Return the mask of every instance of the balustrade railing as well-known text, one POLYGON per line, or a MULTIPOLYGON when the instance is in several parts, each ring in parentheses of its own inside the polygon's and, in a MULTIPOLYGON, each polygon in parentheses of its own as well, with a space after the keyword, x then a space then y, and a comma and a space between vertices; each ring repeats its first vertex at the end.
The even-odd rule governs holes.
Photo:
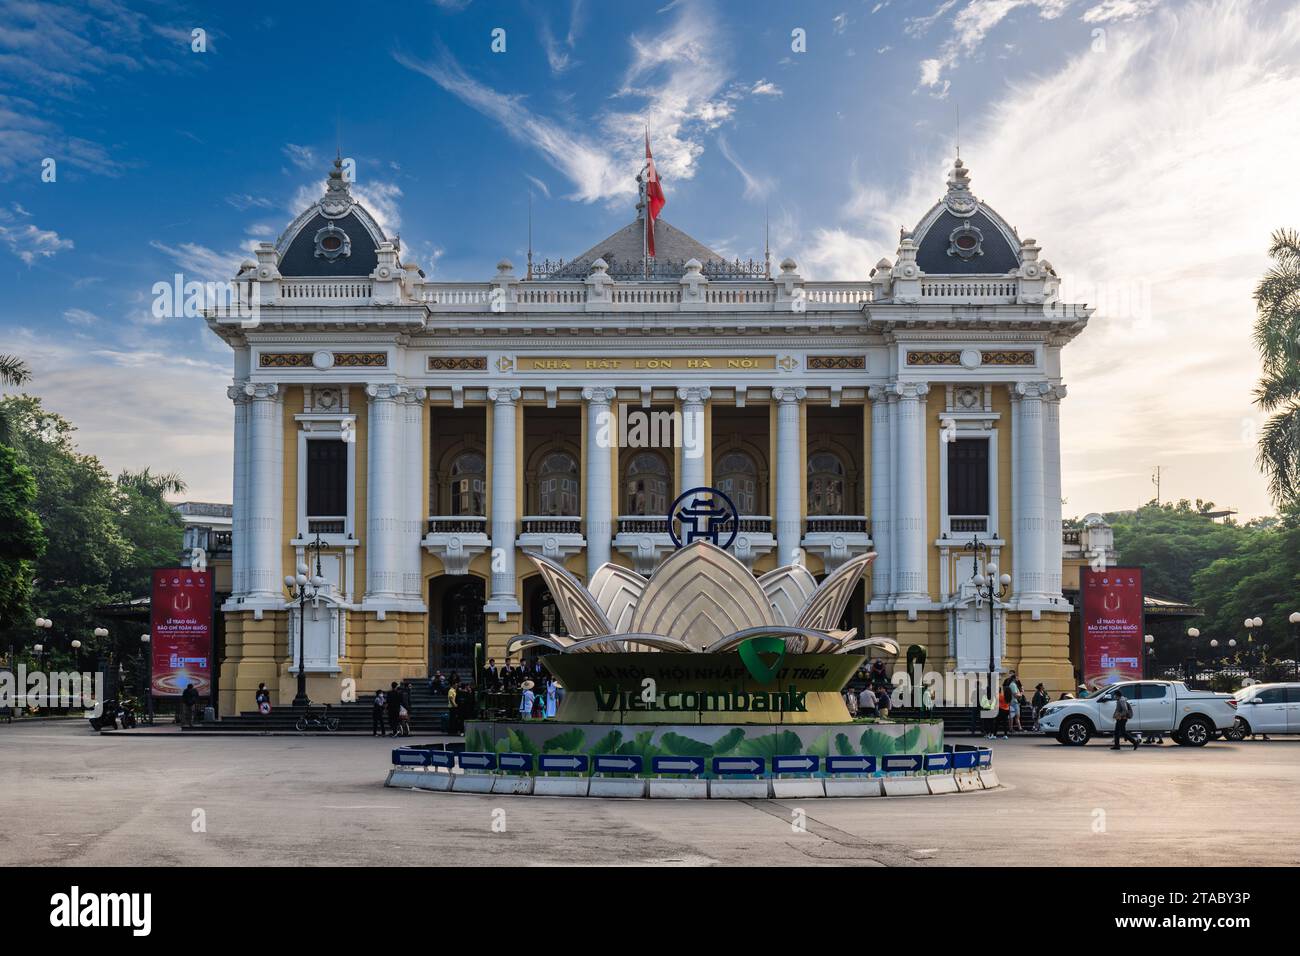
POLYGON ((429 516, 427 520, 427 534, 445 534, 486 533, 487 527, 487 516, 429 516))

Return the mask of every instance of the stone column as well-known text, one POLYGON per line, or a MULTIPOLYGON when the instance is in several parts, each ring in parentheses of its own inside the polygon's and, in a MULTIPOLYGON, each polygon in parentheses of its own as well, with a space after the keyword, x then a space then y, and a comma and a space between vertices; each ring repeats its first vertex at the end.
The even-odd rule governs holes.
POLYGON ((885 388, 874 386, 867 391, 871 404, 871 454, 870 527, 873 544, 877 557, 872 566, 872 605, 883 605, 891 597, 891 538, 892 516, 890 507, 892 458, 890 443, 889 393, 885 388))
POLYGON ((615 389, 607 386, 585 387, 581 394, 586 403, 586 468, 584 478, 582 512, 584 516, 588 581, 598 567, 610 560, 613 525, 613 506, 611 489, 612 447, 617 438, 617 430, 610 404, 616 396, 615 389))
POLYGON ((681 489, 683 493, 693 488, 705 485, 706 463, 705 406, 712 393, 709 388, 692 386, 677 389, 677 395, 682 404, 681 410, 683 435, 681 489))
POLYGON ((234 424, 231 547, 232 573, 232 600, 240 598, 247 592, 248 566, 247 498, 248 492, 248 475, 249 397, 242 386, 232 386, 227 389, 227 394, 234 404, 234 424))
POLYGON ((401 409, 409 391, 397 384, 370 384, 365 391, 369 398, 367 460, 367 511, 366 536, 364 541, 367 577, 365 603, 380 602, 389 606, 400 598, 403 588, 403 567, 399 548, 402 526, 403 425, 401 409))
POLYGON ((1011 453, 1011 516, 1009 520, 1004 516, 1002 519, 1010 529, 1011 553, 1012 599, 1018 600, 1024 586, 1021 573, 1024 556, 1021 544, 1021 536, 1017 519, 1020 512, 1021 490, 1019 437, 1021 433, 1021 408, 1020 397, 1015 384, 1008 384, 1007 388, 1011 407, 1010 439, 1011 453))
POLYGON ((516 405, 521 393, 518 387, 500 387, 488 389, 488 398, 493 402, 493 424, 491 453, 491 513, 490 520, 492 541, 490 591, 484 610, 497 613, 499 621, 504 621, 506 614, 521 611, 515 595, 515 548, 517 521, 516 482, 516 405))
POLYGON ((801 484, 805 479, 800 466, 801 457, 800 434, 801 404, 806 395, 805 388, 783 386, 772 389, 772 400, 777 402, 776 469, 776 511, 774 522, 777 550, 776 563, 778 567, 795 563, 801 547, 801 484))
POLYGON ((279 608, 284 602, 282 561, 283 455, 283 395, 275 383, 248 383, 243 388, 248 400, 248 441, 245 520, 243 525, 248 544, 244 553, 247 572, 244 585, 246 600, 263 606, 279 608))
POLYGON ((892 531, 896 536, 897 566, 895 572, 896 590, 895 597, 898 602, 925 602, 929 601, 926 530, 925 407, 925 397, 931 388, 927 383, 899 382, 893 386, 897 395, 898 441, 896 448, 899 466, 896 502, 892 531))
POLYGON ((425 454, 424 431, 424 408, 427 392, 423 387, 406 390, 401 404, 403 420, 403 504, 398 545, 401 565, 403 570, 402 590, 411 600, 423 603, 421 542, 427 517, 424 505, 424 472, 425 454))
POLYGON ((1016 440, 1019 487, 1019 499, 1013 507, 1015 526, 1019 534, 1021 554, 1017 561, 1020 565, 1021 603, 1040 604, 1046 600, 1045 529, 1044 434, 1043 398, 1049 389, 1045 382, 1017 383, 1016 390, 1020 397, 1020 433, 1016 440))
POLYGON ((1063 551, 1062 530, 1061 477, 1060 424, 1060 400, 1066 396, 1066 385, 1057 385, 1049 388, 1043 402, 1044 416, 1044 544, 1045 590, 1049 600, 1058 601, 1062 599, 1061 586, 1063 551))

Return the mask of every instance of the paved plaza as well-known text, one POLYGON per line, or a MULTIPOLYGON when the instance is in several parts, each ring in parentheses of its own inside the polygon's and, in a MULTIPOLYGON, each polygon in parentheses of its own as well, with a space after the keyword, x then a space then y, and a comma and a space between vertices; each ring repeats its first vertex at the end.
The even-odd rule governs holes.
POLYGON ((384 789, 391 742, 357 737, 199 737, 164 728, 95 736, 79 721, 0 725, 0 864, 102 865, 529 864, 838 864, 842 865, 1067 864, 1101 865, 1141 861, 1177 865, 1300 864, 1300 846, 1287 837, 1300 826, 1300 739, 1215 743, 1199 751, 1170 745, 1113 753, 1102 743, 1075 750, 1035 736, 995 743, 995 765, 1006 787, 998 791, 939 797, 789 801, 614 801, 428 793, 384 789), (806 811, 806 832, 794 832, 791 822, 796 808, 806 811))

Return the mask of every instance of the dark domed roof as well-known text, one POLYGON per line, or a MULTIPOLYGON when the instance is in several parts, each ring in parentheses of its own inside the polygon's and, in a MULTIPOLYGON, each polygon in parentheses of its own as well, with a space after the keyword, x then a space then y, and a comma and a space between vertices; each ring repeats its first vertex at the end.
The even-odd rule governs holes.
POLYGON ((326 192, 317 202, 301 213, 285 231, 277 242, 280 275, 291 277, 358 277, 370 275, 378 265, 378 246, 387 240, 377 222, 350 194, 348 183, 342 173, 342 163, 337 158, 328 178, 326 192))
MULTIPOLYGON (((551 278, 585 278, 591 271, 592 263, 599 258, 604 260, 613 276, 640 274, 644 268, 644 220, 638 218, 551 273, 551 278)), ((725 258, 660 217, 655 223, 655 276, 662 277, 671 273, 680 276, 686 272, 685 263, 692 259, 700 260, 706 275, 713 271, 710 267, 719 268, 728 264, 725 258)))
POLYGON ((1003 275, 1020 268, 1020 244, 1014 230, 994 211, 975 197, 970 191, 969 174, 961 159, 957 157, 948 181, 948 193, 922 219, 913 236, 917 247, 916 261, 921 273, 1003 275))

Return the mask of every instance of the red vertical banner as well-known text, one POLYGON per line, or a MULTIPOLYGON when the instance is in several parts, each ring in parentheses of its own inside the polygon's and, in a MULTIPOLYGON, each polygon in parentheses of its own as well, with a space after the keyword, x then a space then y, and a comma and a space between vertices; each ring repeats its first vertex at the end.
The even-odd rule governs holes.
POLYGON ((156 569, 153 573, 151 605, 152 690, 155 696, 179 697, 191 682, 201 697, 210 696, 213 611, 213 577, 210 571, 194 571, 186 568, 156 569))
POLYGON ((1103 571, 1081 570, 1083 682, 1092 688, 1129 680, 1139 680, 1143 678, 1144 628, 1144 598, 1141 568, 1114 567, 1103 571))

